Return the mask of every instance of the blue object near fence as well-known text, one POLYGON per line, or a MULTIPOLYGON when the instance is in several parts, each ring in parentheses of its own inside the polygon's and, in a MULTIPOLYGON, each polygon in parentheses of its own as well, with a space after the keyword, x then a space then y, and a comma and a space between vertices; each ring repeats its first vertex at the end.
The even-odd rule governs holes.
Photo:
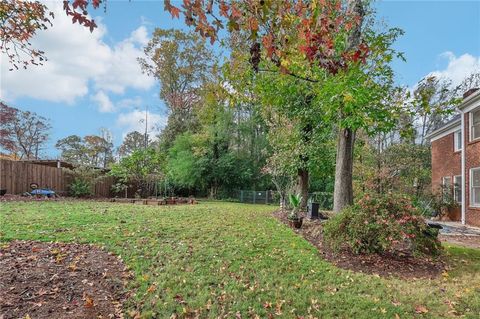
POLYGON ((55 196, 56 193, 52 190, 46 189, 35 189, 31 191, 30 194, 35 195, 45 196, 50 197, 55 196))

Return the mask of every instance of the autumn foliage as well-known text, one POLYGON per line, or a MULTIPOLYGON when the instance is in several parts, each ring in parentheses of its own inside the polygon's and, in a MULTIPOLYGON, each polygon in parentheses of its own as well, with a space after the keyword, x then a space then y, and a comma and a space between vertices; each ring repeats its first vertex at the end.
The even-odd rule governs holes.
MULTIPOLYGON (((97 26, 93 18, 88 17, 88 11, 87 11, 89 4, 95 9, 99 8, 103 0, 63 0, 63 8, 67 15, 72 17, 72 23, 78 23, 86 27, 92 32, 97 26)), ((102 3, 106 4, 106 0, 102 3)))
MULTIPOLYGON (((4 0, 0 2, 0 51, 7 56, 11 66, 10 70, 17 69, 21 67, 25 68, 29 65, 41 65, 46 59, 45 52, 39 49, 33 48, 30 41, 38 31, 47 29, 53 25, 54 15, 43 2, 39 1, 4 0)), ((88 11, 89 5, 96 10, 101 4, 107 2, 100 0, 63 0, 63 8, 66 14, 72 18, 72 23, 78 23, 88 28, 93 31, 97 26, 94 20, 88 16, 88 11)))
POLYGON ((349 39, 361 27, 363 12, 353 10, 342 0, 325 0, 311 1, 293 0, 271 1, 266 0, 230 1, 196 1, 184 0, 182 5, 178 7, 167 0, 164 8, 171 13, 172 17, 177 18, 183 15, 188 26, 194 27, 196 31, 213 43, 218 39, 220 30, 227 28, 229 32, 242 32, 247 34, 251 43, 250 47, 251 61, 254 69, 258 71, 262 53, 265 58, 279 67, 282 72, 289 73, 289 66, 294 55, 301 53, 308 62, 316 64, 330 73, 335 74, 341 69, 345 69, 350 62, 364 62, 370 50, 364 42, 352 43, 349 39))
POLYGON ((8 0, 0 2, 0 52, 6 54, 13 67, 17 69, 22 65, 25 69, 28 64, 41 64, 45 59, 43 51, 31 48, 30 40, 38 30, 44 30, 52 25, 53 13, 49 12, 46 6, 42 3, 38 1, 29 1, 8 0))

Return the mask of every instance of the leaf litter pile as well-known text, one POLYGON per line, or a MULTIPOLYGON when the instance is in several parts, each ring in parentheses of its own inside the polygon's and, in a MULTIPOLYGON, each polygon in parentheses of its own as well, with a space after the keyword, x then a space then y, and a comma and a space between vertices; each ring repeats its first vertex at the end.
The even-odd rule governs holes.
MULTIPOLYGON (((405 279, 436 278, 447 269, 444 261, 440 258, 435 259, 431 258, 414 257, 407 251, 397 251, 380 255, 376 254, 362 254, 356 255, 349 251, 345 250, 335 253, 327 246, 323 243, 322 222, 319 220, 310 220, 305 217, 301 229, 293 229, 296 233, 302 236, 316 247, 321 255, 327 260, 331 262, 337 267, 363 273, 386 277, 392 276, 405 279)), ((288 225, 287 212, 277 211, 273 215, 282 222, 288 225)))
POLYGON ((125 289, 125 281, 129 278, 129 273, 119 258, 93 245, 88 245, 57 243, 48 243, 29 241, 14 241, 0 246, 0 319, 25 318, 123 318, 122 305, 127 296, 125 289))

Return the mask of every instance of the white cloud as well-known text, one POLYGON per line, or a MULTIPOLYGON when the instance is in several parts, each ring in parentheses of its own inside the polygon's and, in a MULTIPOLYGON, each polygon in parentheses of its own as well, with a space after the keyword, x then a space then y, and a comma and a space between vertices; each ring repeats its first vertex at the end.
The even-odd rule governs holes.
POLYGON ((137 89, 146 90, 152 87, 155 81, 153 78, 142 73, 137 58, 145 55, 142 49, 148 42, 148 37, 146 27, 142 26, 132 32, 130 37, 115 45, 108 60, 105 62, 107 66, 107 72, 98 73, 95 77, 95 87, 104 90, 119 94, 123 94, 127 87, 137 89))
POLYGON ((147 29, 143 25, 131 33, 131 38, 130 36, 131 41, 138 43, 144 47, 145 46, 148 44, 149 40, 147 29))
POLYGON ((100 91, 93 96, 92 97, 92 101, 93 99, 97 103, 99 107, 98 110, 103 113, 105 113, 114 112, 115 108, 108 95, 104 93, 106 92, 100 91))
POLYGON ((452 84, 455 86, 459 84, 469 75, 475 71, 480 72, 480 56, 476 57, 467 53, 462 55, 458 57, 453 53, 448 51, 441 54, 440 57, 448 59, 448 64, 446 68, 442 70, 437 70, 430 73, 429 76, 434 76, 447 78, 452 80, 452 84))
POLYGON ((108 31, 105 25, 97 20, 98 28, 91 33, 88 29, 77 24, 72 24, 71 19, 62 11, 61 2, 46 2, 50 9, 55 13, 54 26, 48 30, 39 32, 32 41, 33 47, 43 49, 48 59, 43 66, 30 66, 28 69, 8 72, 9 64, 5 56, 1 56, 1 68, 2 86, 0 98, 7 100, 13 100, 19 97, 27 97, 55 102, 75 103, 75 99, 94 93, 89 91, 89 82, 92 81, 94 87, 105 95, 109 92, 121 94, 128 88, 143 90, 150 89, 154 83, 154 79, 142 73, 136 58, 143 55, 143 47, 148 41, 148 34, 146 28, 142 26, 132 32, 130 36, 122 41, 112 46, 107 45, 103 40, 108 31))
MULTIPOLYGON (((126 113, 122 113, 118 115, 116 123, 118 127, 122 129, 124 135, 129 132, 134 131, 145 132, 145 111, 136 110, 131 112, 126 113)), ((155 132, 162 128, 166 126, 166 117, 156 113, 147 112, 148 118, 148 129, 149 133, 155 132)))
POLYGON ((126 98, 121 100, 116 103, 119 108, 130 108, 137 107, 141 106, 142 102, 142 99, 138 96, 137 96, 133 98, 126 98))

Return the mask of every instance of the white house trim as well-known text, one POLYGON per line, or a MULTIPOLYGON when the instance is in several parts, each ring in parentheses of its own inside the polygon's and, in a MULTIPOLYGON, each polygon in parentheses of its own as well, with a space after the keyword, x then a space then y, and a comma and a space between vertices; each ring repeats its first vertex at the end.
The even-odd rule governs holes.
POLYGON ((480 170, 480 167, 475 167, 470 169, 470 181, 469 185, 470 203, 470 207, 472 207, 476 208, 480 207, 480 204, 474 202, 473 195, 473 172, 476 171, 480 170))
POLYGON ((480 137, 474 138, 473 135, 474 134, 473 129, 473 115, 474 111, 477 111, 477 108, 475 107, 469 111, 469 134, 470 132, 469 141, 471 142, 476 141, 480 139, 480 137))
POLYGON ((448 126, 431 133, 427 138, 429 138, 431 142, 432 142, 448 135, 453 133, 457 131, 461 128, 460 120, 457 122, 455 122, 448 126))
POLYGON ((463 101, 458 107, 461 111, 465 113, 469 112, 474 109, 478 106, 480 106, 480 90, 477 90, 469 96, 463 100, 463 101))

